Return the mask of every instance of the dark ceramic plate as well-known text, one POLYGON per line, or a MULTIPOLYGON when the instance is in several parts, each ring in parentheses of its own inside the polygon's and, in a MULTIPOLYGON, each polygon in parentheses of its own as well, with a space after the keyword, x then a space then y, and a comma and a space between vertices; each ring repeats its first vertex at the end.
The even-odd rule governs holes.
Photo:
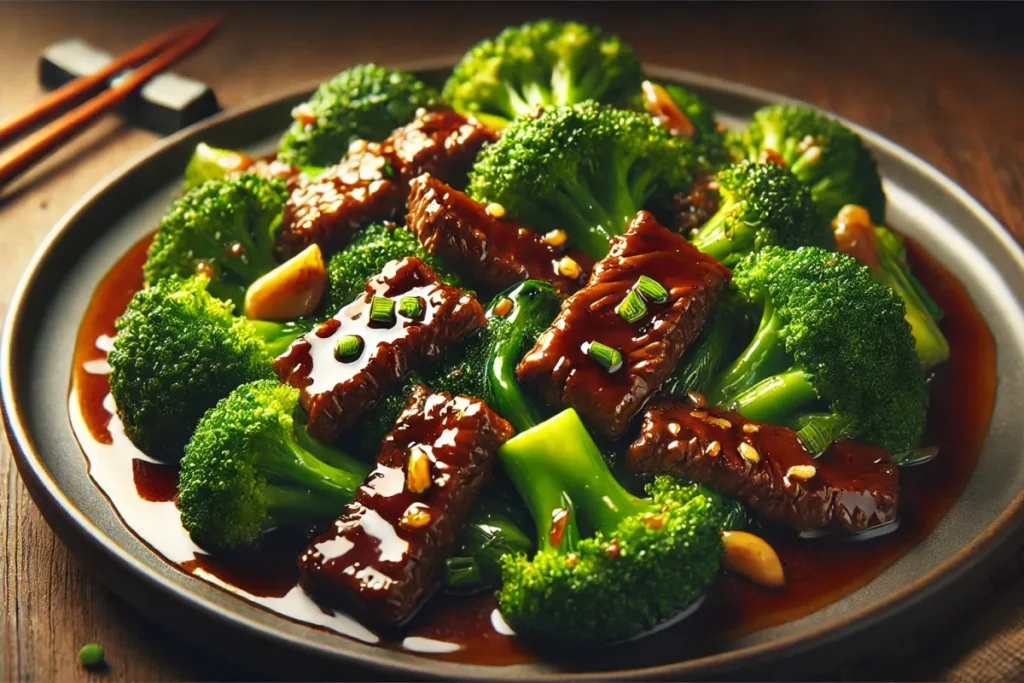
MULTIPOLYGON (((139 608, 194 639, 215 638, 220 650, 244 658, 248 665, 300 674, 352 675, 354 665, 399 677, 518 678, 571 675, 549 663, 496 668, 440 662, 410 653, 380 649, 281 618, 188 575, 167 564, 123 525, 90 477, 68 420, 68 385, 77 328, 99 279, 133 243, 155 226, 180 185, 181 174, 196 142, 267 152, 289 118, 290 109, 310 93, 308 87, 242 110, 228 113, 176 134, 98 185, 52 231, 32 261, 17 290, 4 329, 0 356, 4 420, 23 478, 44 515, 61 537, 114 591, 139 608)), ((583 674, 589 677, 761 677, 834 665, 923 620, 948 599, 950 590, 980 576, 997 551, 1018 539, 1024 488, 1024 422, 1019 418, 1024 387, 1024 311, 1015 293, 1024 291, 1024 255, 1004 229, 978 202, 925 162, 875 134, 860 130, 880 163, 890 201, 888 221, 919 242, 964 285, 990 327, 997 346, 998 386, 993 416, 981 458, 960 499, 931 535, 868 585, 825 608, 797 620, 718 644, 718 650, 673 664, 583 674)), ((784 100, 777 95, 675 70, 650 69, 655 76, 682 83, 704 95, 728 123, 741 123, 759 106, 784 100)), ((435 80, 442 75, 441 61, 420 68, 435 80)))

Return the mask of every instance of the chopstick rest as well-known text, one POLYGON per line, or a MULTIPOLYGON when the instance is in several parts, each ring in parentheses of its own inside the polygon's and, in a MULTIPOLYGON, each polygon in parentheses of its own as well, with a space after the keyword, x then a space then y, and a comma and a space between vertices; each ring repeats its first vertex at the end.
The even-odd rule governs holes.
MULTIPOLYGON (((220 106, 212 89, 200 81, 169 72, 155 75, 138 93, 133 93, 118 107, 118 111, 134 124, 162 135, 170 134, 220 111, 220 106)), ((46 48, 39 61, 39 80, 44 89, 53 90, 77 78, 94 73, 113 60, 113 56, 77 38, 71 38, 53 44, 46 48)), ((113 85, 131 71, 127 70, 110 80, 113 85)))

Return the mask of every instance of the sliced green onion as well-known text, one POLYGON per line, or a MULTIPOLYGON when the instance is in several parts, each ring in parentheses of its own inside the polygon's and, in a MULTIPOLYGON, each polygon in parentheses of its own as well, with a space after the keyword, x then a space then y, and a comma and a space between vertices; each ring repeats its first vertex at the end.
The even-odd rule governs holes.
POLYGON ((643 298, 649 302, 660 303, 664 303, 668 298, 668 292, 666 288, 656 280, 645 275, 641 275, 635 286, 643 298))
POLYGON ((462 589, 476 588, 481 584, 482 580, 481 570, 475 558, 468 556, 456 556, 447 559, 445 569, 445 584, 448 588, 457 590, 462 589))
POLYGON ((334 354, 337 361, 346 362, 356 359, 362 353, 364 342, 360 336, 348 334, 340 337, 336 344, 334 354))
POLYGON ((375 295, 372 298, 370 308, 370 321, 381 324, 385 324, 389 325, 395 323, 394 306, 394 301, 388 298, 375 295))
POLYGON ((614 311, 628 323, 635 323, 644 317, 647 313, 647 308, 642 298, 635 289, 631 289, 627 295, 614 311))
POLYGON ((608 373, 613 373, 619 370, 623 364, 623 357, 619 350, 597 341, 592 341, 589 345, 586 352, 588 356, 604 368, 608 373))
POLYGON ((398 309, 399 314, 408 319, 417 320, 423 316, 423 305, 420 297, 402 297, 399 302, 398 309))
POLYGON ((815 457, 821 455, 834 441, 851 435, 854 427, 854 420, 846 414, 808 414, 797 419, 794 425, 799 439, 805 448, 815 457))

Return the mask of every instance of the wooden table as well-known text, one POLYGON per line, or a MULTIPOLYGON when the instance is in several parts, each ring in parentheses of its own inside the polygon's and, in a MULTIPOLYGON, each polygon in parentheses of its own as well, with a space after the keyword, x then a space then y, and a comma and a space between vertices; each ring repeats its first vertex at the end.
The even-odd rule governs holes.
MULTIPOLYGON (((720 5, 538 6, 512 5, 228 5, 229 20, 214 42, 177 69, 211 84, 225 109, 366 60, 390 64, 446 53, 456 56, 481 37, 542 12, 594 21, 620 33, 645 61, 690 69, 786 93, 831 109, 890 138, 936 165, 991 209, 1018 238, 1024 238, 1024 54, 1019 41, 1020 6, 969 7, 853 5, 748 6, 729 3, 720 5)), ((89 677, 77 664, 77 647, 92 640, 104 643, 114 677, 136 680, 253 678, 260 672, 242 671, 180 640, 115 597, 86 573, 47 527, 17 476, 6 441, 0 438, 0 610, 3 614, 1 680, 80 680, 89 677)), ((12 291, 29 257, 50 227, 95 183, 155 142, 154 135, 132 128, 112 115, 0 195, 0 315, 5 314, 12 291)), ((166 4, 0 4, 0 120, 31 104, 39 95, 35 63, 45 45, 76 35, 117 54, 171 23, 209 11, 209 6, 166 4)), ((1006 620, 1018 620, 1024 594, 1017 581, 1002 596, 997 614, 981 613, 952 627, 944 639, 910 647, 902 643, 867 666, 845 672, 844 677, 955 678, 974 645, 1006 620)))

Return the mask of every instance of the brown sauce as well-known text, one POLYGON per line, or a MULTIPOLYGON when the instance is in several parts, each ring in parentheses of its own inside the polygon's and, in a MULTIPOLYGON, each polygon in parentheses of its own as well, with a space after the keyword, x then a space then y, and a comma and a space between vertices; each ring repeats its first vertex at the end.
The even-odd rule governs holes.
MULTIPOLYGON (((634 662, 649 665, 679 660, 715 650, 720 641, 795 619, 819 609, 864 586, 925 538, 956 502, 974 468, 987 430, 995 395, 995 347, 990 332, 963 287, 916 244, 908 243, 909 259, 916 275, 946 314, 941 326, 951 345, 951 360, 939 368, 930 385, 932 401, 925 444, 938 446, 941 454, 930 463, 900 471, 901 520, 898 528, 889 535, 855 543, 838 536, 799 540, 791 531, 775 530, 765 534, 783 561, 788 587, 778 591, 767 591, 722 573, 697 613, 676 626, 623 647, 593 648, 572 660, 576 668, 622 667, 634 662)), ((295 562, 304 544, 288 534, 271 534, 260 549, 232 558, 214 559, 192 547, 178 522, 172 501, 176 476, 172 468, 154 463, 132 448, 110 411, 105 361, 114 322, 142 281, 141 272, 149 238, 130 249, 100 283, 81 326, 77 342, 70 404, 73 426, 89 459, 90 473, 108 496, 128 526, 158 552, 184 570, 287 617, 328 628, 368 642, 427 653, 443 659, 495 665, 512 664, 547 656, 500 632, 502 624, 494 620, 494 597, 434 597, 404 632, 379 638, 345 617, 322 610, 298 592, 295 562)))

